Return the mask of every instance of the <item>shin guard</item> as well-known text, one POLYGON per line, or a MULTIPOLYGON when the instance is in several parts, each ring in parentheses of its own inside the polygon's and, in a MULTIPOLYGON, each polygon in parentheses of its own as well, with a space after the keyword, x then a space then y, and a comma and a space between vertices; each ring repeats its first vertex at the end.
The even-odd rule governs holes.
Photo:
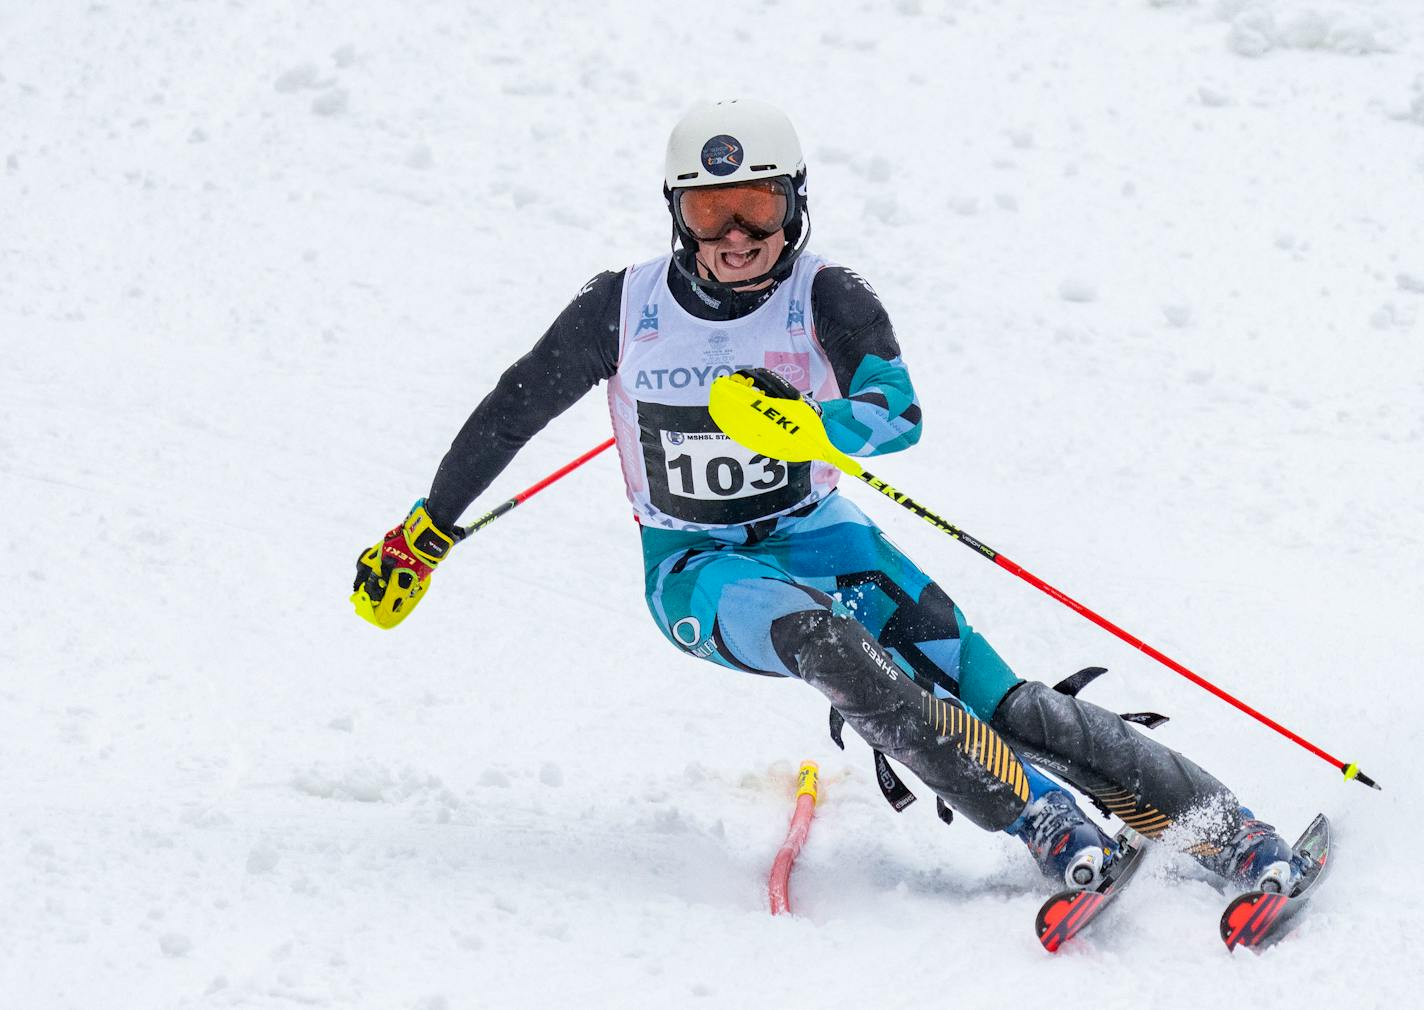
POLYGON ((1158 838, 1178 820, 1190 814, 1192 831, 1204 844, 1193 847, 1194 854, 1207 855, 1217 841, 1231 837, 1240 819, 1240 803, 1225 785, 1187 758, 1143 734, 1117 714, 1035 682, 1026 682, 1011 690, 994 713, 990 723, 1029 760, 1076 786, 1141 834, 1158 838))
POLYGON ((1018 818, 1029 800, 1029 786, 1024 769, 1012 749, 989 725, 970 715, 956 699, 939 699, 915 684, 859 622, 820 609, 787 615, 772 622, 772 639, 779 655, 802 679, 821 692, 869 745, 907 767, 954 810, 986 830, 1002 830, 1018 818))

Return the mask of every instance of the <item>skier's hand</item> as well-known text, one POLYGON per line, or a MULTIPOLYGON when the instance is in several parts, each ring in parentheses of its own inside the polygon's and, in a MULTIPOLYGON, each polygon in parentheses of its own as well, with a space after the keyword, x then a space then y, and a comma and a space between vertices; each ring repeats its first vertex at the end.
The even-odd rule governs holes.
POLYGON ((782 375, 768 368, 758 367, 741 369, 733 374, 761 392, 774 397, 803 401, 813 408, 819 416, 821 412, 820 404, 808 393, 803 393, 782 375))
POLYGON ((852 476, 860 476, 865 470, 860 464, 837 448, 829 439, 817 403, 808 396, 801 395, 782 377, 764 369, 746 369, 714 380, 709 391, 708 409, 718 428, 741 446, 766 457, 791 462, 825 461, 852 476))
POLYGON ((458 526, 452 535, 440 530, 429 517, 422 498, 415 505, 403 523, 389 531, 381 541, 359 555, 351 600, 359 616, 381 628, 392 628, 401 622, 417 604, 430 580, 434 569, 463 535, 458 526))

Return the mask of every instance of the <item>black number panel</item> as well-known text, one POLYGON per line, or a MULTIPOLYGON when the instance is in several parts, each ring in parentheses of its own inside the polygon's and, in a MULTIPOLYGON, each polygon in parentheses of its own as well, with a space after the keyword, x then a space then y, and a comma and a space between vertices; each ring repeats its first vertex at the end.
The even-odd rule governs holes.
POLYGON ((793 506, 810 494, 810 463, 788 463, 751 452, 724 435, 716 426, 705 407, 638 402, 639 427, 652 504, 667 515, 691 523, 712 525, 748 523, 793 506))

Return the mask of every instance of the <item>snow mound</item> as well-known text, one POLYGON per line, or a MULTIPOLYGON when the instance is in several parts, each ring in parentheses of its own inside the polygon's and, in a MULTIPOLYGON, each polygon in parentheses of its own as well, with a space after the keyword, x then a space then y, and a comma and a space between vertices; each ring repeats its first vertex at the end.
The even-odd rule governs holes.
POLYGON ((1272 0, 1219 0, 1217 15, 1230 23, 1227 44, 1230 51, 1252 58, 1263 56, 1273 50, 1317 50, 1348 55, 1363 55, 1392 52, 1400 45, 1400 32, 1392 22, 1378 14, 1367 14, 1346 6, 1304 7, 1272 0))
POLYGON ((192 941, 186 934, 170 932, 162 935, 159 939, 159 946, 164 955, 170 957, 183 957, 192 950, 192 941))
POLYGON ((1413 99, 1409 111, 1405 114, 1405 118, 1420 125, 1424 125, 1424 73, 1415 78, 1413 85, 1413 99))
POLYGON ((1059 295, 1064 301, 1079 303, 1087 303, 1095 301, 1098 296, 1097 286, 1093 281, 1083 277, 1075 276, 1065 277, 1060 283, 1058 290, 1059 295))
POLYGON ((307 795, 321 798, 366 803, 399 803, 415 798, 433 798, 450 807, 458 806, 458 800, 443 785, 438 777, 406 767, 396 771, 375 763, 360 763, 332 772, 316 766, 297 772, 290 781, 294 789, 307 795))

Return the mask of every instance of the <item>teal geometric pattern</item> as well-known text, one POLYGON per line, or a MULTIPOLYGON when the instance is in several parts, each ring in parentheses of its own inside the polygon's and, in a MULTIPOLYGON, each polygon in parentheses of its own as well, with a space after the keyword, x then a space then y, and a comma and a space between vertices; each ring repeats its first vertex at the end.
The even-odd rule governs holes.
POLYGON ((688 532, 642 527, 647 603, 660 630, 679 650, 721 666, 774 676, 794 676, 773 647, 769 627, 780 616, 823 608, 856 619, 915 681, 941 698, 955 693, 975 715, 987 720, 1019 678, 968 621, 962 611, 849 500, 834 491, 806 514, 787 516, 751 526, 688 532))
POLYGON ((867 354, 855 372, 845 398, 823 401, 821 405, 823 422, 832 444, 845 453, 856 456, 872 456, 908 448, 918 441, 922 429, 920 408, 905 365, 899 357, 889 360, 867 354))

